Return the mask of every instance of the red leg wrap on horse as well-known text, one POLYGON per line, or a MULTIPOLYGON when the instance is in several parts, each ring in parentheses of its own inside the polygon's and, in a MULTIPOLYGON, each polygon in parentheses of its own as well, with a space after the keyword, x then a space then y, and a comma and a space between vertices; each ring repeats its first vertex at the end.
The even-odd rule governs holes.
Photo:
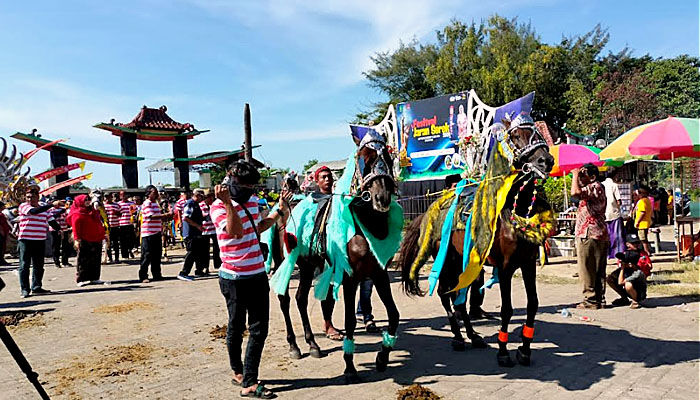
POLYGON ((530 339, 532 339, 534 335, 534 327, 528 327, 527 325, 523 325, 523 329, 522 333, 523 337, 530 339))
POLYGON ((508 341, 508 334, 507 332, 503 332, 499 330, 498 333, 498 341, 500 342, 507 343, 508 341))

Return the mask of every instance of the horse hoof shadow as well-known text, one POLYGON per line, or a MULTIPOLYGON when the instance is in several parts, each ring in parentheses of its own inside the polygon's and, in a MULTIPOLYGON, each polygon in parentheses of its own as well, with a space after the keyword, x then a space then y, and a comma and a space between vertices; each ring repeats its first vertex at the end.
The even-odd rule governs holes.
POLYGON ((356 384, 360 382, 360 379, 356 371, 351 371, 353 372, 346 372, 345 371, 344 376, 346 383, 347 384, 356 384))
POLYGON ((529 366, 531 363, 531 356, 526 354, 521 351, 523 347, 519 347, 516 353, 516 358, 519 364, 523 366, 529 366))
POLYGON ((476 335, 470 339, 472 348, 477 349, 483 349, 488 347, 487 343, 483 340, 483 338, 477 335, 476 335))
POLYGON ((451 342, 451 346, 453 351, 462 352, 466 350, 466 345, 464 341, 465 340, 461 340, 453 339, 451 342))
POLYGON ((505 355, 501 356, 502 355, 497 355, 497 357, 498 365, 502 367, 511 368, 515 366, 515 364, 509 355, 505 355))

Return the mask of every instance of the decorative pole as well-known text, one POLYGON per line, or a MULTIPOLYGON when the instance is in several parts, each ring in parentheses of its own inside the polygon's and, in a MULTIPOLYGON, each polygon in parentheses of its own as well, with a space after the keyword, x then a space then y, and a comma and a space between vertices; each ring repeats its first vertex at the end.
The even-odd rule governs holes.
POLYGON ((246 102, 244 110, 244 129, 245 137, 244 141, 245 155, 245 160, 248 162, 252 162, 252 136, 251 123, 250 106, 246 102))

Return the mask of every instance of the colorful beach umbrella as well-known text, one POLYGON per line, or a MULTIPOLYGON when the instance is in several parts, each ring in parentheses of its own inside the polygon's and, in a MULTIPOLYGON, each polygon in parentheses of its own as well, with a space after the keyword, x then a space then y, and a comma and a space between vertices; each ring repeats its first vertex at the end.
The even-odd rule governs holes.
POLYGON ((666 159, 682 157, 700 157, 700 120, 696 118, 683 118, 669 117, 665 119, 649 123, 633 128, 619 137, 600 153, 600 158, 604 160, 613 159, 621 160, 630 159, 646 159, 653 158, 666 159))
POLYGON ((601 150, 593 146, 589 146, 573 144, 559 144, 549 148, 550 153, 554 158, 554 166, 549 175, 556 177, 566 175, 571 171, 584 165, 590 163, 599 166, 603 166, 605 162, 600 160, 599 155, 601 150))

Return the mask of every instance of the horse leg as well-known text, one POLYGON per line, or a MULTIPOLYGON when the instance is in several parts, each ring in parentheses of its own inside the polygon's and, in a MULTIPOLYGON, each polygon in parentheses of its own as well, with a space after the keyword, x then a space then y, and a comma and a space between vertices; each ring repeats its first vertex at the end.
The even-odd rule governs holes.
POLYGON ((452 306, 452 302, 455 297, 455 293, 445 293, 446 291, 440 284, 438 287, 438 293, 441 303, 447 314, 448 320, 450 324, 450 329, 453 334, 453 338, 451 344, 453 350, 458 351, 463 351, 466 349, 464 339, 461 332, 457 317, 453 311, 452 306))
POLYGON ((531 359, 531 351, 530 346, 533 340, 534 330, 534 322, 538 306, 538 298, 536 290, 536 270, 535 263, 531 262, 521 267, 522 273, 527 299, 527 314, 526 321, 523 327, 522 335, 523 345, 519 347, 516 354, 516 358, 520 364, 526 366, 530 365, 531 359))
POLYGON ((377 265, 374 269, 371 277, 377 291, 378 295, 385 306, 389 322, 387 331, 383 332, 382 348, 376 358, 376 367, 379 372, 385 371, 388 365, 389 355, 395 345, 400 315, 393 298, 391 291, 390 282, 387 271, 377 265))
POLYGON ((498 365, 505 367, 512 367, 515 365, 509 354, 507 347, 508 341, 508 328, 509 322, 513 314, 513 309, 511 299, 511 294, 512 272, 506 272, 506 268, 503 266, 499 266, 498 274, 501 293, 501 312, 500 312, 502 324, 500 331, 498 333, 498 341, 499 349, 497 355, 498 365))
POLYGON ((354 334, 357 322, 355 316, 355 296, 358 284, 357 280, 352 277, 345 275, 343 282, 343 294, 345 314, 345 322, 344 326, 345 330, 345 337, 343 341, 343 356, 346 366, 344 372, 344 376, 347 383, 351 384, 359 382, 359 377, 355 368, 353 359, 355 347, 354 334))
POLYGON ((280 306, 282 312, 285 320, 287 335, 287 339, 289 346, 289 350, 290 358, 295 359, 301 359, 301 351, 297 345, 293 326, 291 321, 290 312, 290 307, 291 299, 288 292, 283 295, 278 295, 280 306))
POLYGON ((300 272, 299 285, 296 294, 296 302, 300 314, 305 335, 305 339, 309 347, 309 352, 312 357, 317 358, 323 357, 319 346, 315 341, 308 314, 308 299, 312 284, 314 270, 312 265, 305 263, 299 263, 300 272))
POLYGON ((465 329, 467 336, 470 340, 473 348, 486 348, 487 346, 486 342, 483 339, 473 328, 470 321, 470 317, 467 311, 466 302, 455 306, 455 314, 463 321, 465 329))

